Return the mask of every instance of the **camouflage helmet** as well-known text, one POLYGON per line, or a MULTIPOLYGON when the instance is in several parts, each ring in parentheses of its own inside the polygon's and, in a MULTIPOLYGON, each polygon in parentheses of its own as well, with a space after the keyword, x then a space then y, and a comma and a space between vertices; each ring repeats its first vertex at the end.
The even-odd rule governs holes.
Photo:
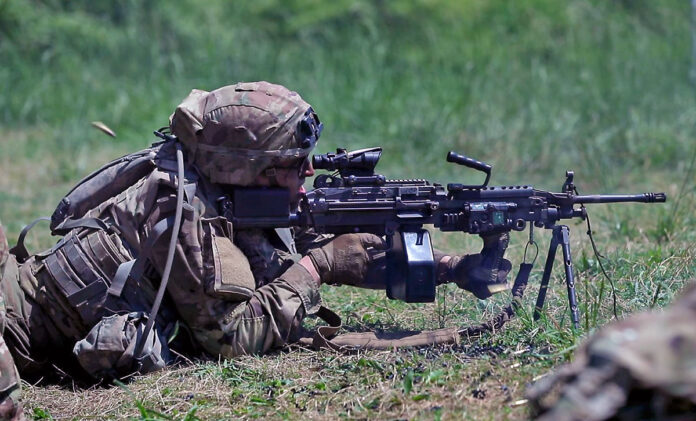
POLYGON ((250 185, 262 172, 276 168, 298 165, 309 155, 318 140, 322 125, 310 105, 296 93, 282 86, 264 82, 251 82, 226 86, 210 92, 194 89, 170 117, 170 128, 183 144, 191 161, 197 166, 200 171, 214 183, 241 185, 250 185))

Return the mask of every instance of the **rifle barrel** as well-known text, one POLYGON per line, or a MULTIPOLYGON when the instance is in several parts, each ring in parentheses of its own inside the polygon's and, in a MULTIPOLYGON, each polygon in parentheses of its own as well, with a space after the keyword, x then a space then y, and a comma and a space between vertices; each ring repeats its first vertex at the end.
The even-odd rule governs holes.
POLYGON ((578 195, 573 198, 573 202, 585 204, 594 203, 606 203, 629 202, 655 203, 660 202, 666 202, 666 195, 662 192, 658 193, 648 192, 650 193, 645 193, 633 195, 578 195))

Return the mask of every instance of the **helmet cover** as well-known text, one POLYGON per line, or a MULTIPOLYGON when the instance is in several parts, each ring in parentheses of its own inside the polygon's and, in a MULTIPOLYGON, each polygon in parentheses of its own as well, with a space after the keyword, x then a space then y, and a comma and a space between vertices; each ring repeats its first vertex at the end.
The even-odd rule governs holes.
POLYGON ((170 129, 183 144, 191 161, 197 166, 201 173, 215 183, 246 186, 253 183, 257 176, 267 169, 277 167, 287 167, 301 162, 313 149, 320 135, 322 125, 310 105, 296 93, 282 86, 265 82, 251 82, 226 86, 210 92, 194 89, 176 109, 170 117, 170 129))

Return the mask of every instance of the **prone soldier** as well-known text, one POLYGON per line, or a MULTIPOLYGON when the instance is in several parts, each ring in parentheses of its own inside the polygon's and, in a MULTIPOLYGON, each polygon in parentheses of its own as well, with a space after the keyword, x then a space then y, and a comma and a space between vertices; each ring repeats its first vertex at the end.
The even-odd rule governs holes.
MULTIPOLYGON (((266 81, 226 86, 211 92, 193 90, 170 117, 169 130, 178 139, 156 143, 149 148, 111 162, 79 183, 62 202, 52 217, 52 231, 64 236, 51 249, 29 257, 21 244, 8 256, 0 281, 0 288, 6 304, 0 322, 9 352, 0 347, 0 369, 3 373, 2 396, 5 419, 20 414, 18 377, 12 377, 13 360, 22 376, 33 379, 54 371, 101 380, 157 370, 174 361, 170 349, 186 354, 205 353, 229 359, 242 354, 261 354, 297 340, 303 333, 301 321, 320 309, 320 284, 384 288, 383 238, 369 234, 319 235, 308 229, 235 229, 225 215, 224 205, 234 189, 256 186, 288 188, 293 207, 300 203, 305 178, 314 174, 309 157, 323 129, 316 112, 297 93, 266 81), (178 207, 183 217, 173 247, 168 247, 178 207), (159 311, 152 311, 161 283, 167 288, 159 311), (177 154, 183 148, 184 177, 179 176, 177 154), (183 204, 178 199, 178 185, 183 185, 183 204), (151 331, 146 327, 151 316, 155 325, 151 331), (168 253, 174 253, 167 273, 168 253)), ((439 282, 453 282, 483 299, 505 286, 510 264, 503 256, 508 240, 507 233, 486 237, 480 254, 454 257, 435 251, 439 282)))

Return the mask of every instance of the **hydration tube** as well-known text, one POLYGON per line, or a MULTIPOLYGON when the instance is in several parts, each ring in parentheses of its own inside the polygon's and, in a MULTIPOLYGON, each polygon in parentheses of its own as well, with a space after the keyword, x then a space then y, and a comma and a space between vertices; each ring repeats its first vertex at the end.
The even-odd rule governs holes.
POLYGON ((184 196, 184 167, 183 154, 180 143, 171 136, 168 136, 169 140, 175 140, 177 164, 177 191, 175 217, 165 265, 158 291, 141 338, 136 347, 133 357, 138 360, 148 338, 149 334, 153 327, 166 289, 172 267, 175 249, 180 229, 183 208, 184 196))

